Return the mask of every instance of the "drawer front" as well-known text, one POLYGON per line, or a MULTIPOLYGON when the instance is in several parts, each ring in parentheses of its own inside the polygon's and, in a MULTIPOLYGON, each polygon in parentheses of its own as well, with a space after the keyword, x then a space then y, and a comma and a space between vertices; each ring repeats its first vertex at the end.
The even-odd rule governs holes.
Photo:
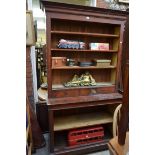
POLYGON ((93 88, 85 88, 79 89, 81 88, 76 88, 68 90, 67 89, 59 90, 52 90, 52 97, 56 98, 65 97, 70 97, 83 96, 92 95, 106 93, 114 93, 115 91, 115 86, 111 86, 109 87, 93 88))

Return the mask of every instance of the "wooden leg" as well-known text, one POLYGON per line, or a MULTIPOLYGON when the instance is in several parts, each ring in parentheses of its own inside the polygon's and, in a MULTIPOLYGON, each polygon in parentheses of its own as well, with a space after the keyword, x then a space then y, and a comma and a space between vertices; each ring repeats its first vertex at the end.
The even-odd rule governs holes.
POLYGON ((125 144, 124 145, 120 145, 118 142, 118 137, 117 136, 110 140, 108 144, 109 150, 111 154, 112 155, 126 155, 129 150, 129 134, 127 131, 126 136, 125 144))
POLYGON ((54 153, 54 122, 53 117, 54 113, 53 115, 54 111, 50 109, 48 109, 49 121, 49 136, 50 140, 49 138, 50 142, 49 144, 51 145, 49 145, 50 151, 50 153, 54 153))

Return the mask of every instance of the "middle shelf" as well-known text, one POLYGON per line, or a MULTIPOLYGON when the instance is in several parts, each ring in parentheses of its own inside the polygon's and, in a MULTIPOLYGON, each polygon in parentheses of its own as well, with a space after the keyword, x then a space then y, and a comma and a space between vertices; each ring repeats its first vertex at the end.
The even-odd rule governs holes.
POLYGON ((118 52, 118 50, 98 50, 84 49, 67 49, 55 48, 51 48, 51 51, 62 52, 62 51, 69 52, 99 52, 103 53, 106 52, 104 53, 108 52, 106 53, 110 52, 108 53, 118 52))
POLYGON ((109 66, 103 67, 91 66, 87 67, 73 66, 63 66, 61 67, 53 67, 50 69, 113 69, 117 67, 115 66, 109 66))
POLYGON ((61 117, 56 117, 54 121, 54 131, 58 131, 71 129, 76 128, 87 126, 97 125, 99 124, 103 124, 112 123, 113 121, 113 117, 110 113, 100 112, 92 112, 90 113, 86 113, 73 115, 61 117), (68 123, 69 122, 71 123, 68 123))

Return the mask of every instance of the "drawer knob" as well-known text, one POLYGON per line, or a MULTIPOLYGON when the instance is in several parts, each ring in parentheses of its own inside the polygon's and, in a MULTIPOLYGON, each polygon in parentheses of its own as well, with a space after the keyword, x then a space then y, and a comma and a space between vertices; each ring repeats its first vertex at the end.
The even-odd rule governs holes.
POLYGON ((85 18, 88 20, 91 18, 88 16, 85 18))

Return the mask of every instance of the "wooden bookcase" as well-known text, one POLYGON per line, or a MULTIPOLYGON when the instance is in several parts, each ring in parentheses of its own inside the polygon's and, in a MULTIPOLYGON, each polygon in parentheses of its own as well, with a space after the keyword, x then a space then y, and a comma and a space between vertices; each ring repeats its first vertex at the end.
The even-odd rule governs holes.
POLYGON ((112 128, 113 116, 113 112, 116 106, 122 102, 122 96, 118 91, 118 87, 120 80, 120 74, 122 49, 124 25, 126 20, 126 12, 103 9, 99 8, 82 6, 52 2, 46 0, 42 0, 43 6, 45 7, 46 17, 47 51, 48 89, 48 100, 47 104, 48 108, 50 139, 50 152, 54 154, 65 154, 69 155, 87 153, 104 149, 109 139, 112 136, 110 132, 112 128), (71 147, 68 146, 67 141, 67 134, 70 129, 90 126, 99 125, 104 126, 105 132, 104 141, 71 147), (52 57, 66 57, 74 59, 78 61, 90 61, 93 59, 111 59, 111 65, 103 68, 94 66, 88 67, 82 67, 76 66, 72 67, 68 66, 58 67, 52 67, 52 57), (86 71, 90 71, 89 72, 97 82, 96 86, 66 87, 63 84, 68 81, 70 81, 75 74, 80 75, 86 71), (59 49, 57 46, 60 39, 75 40, 79 40, 86 43, 86 48, 82 50, 78 49, 59 49), (109 43, 110 47, 109 50, 90 50, 88 45, 92 42, 102 42, 109 43))

